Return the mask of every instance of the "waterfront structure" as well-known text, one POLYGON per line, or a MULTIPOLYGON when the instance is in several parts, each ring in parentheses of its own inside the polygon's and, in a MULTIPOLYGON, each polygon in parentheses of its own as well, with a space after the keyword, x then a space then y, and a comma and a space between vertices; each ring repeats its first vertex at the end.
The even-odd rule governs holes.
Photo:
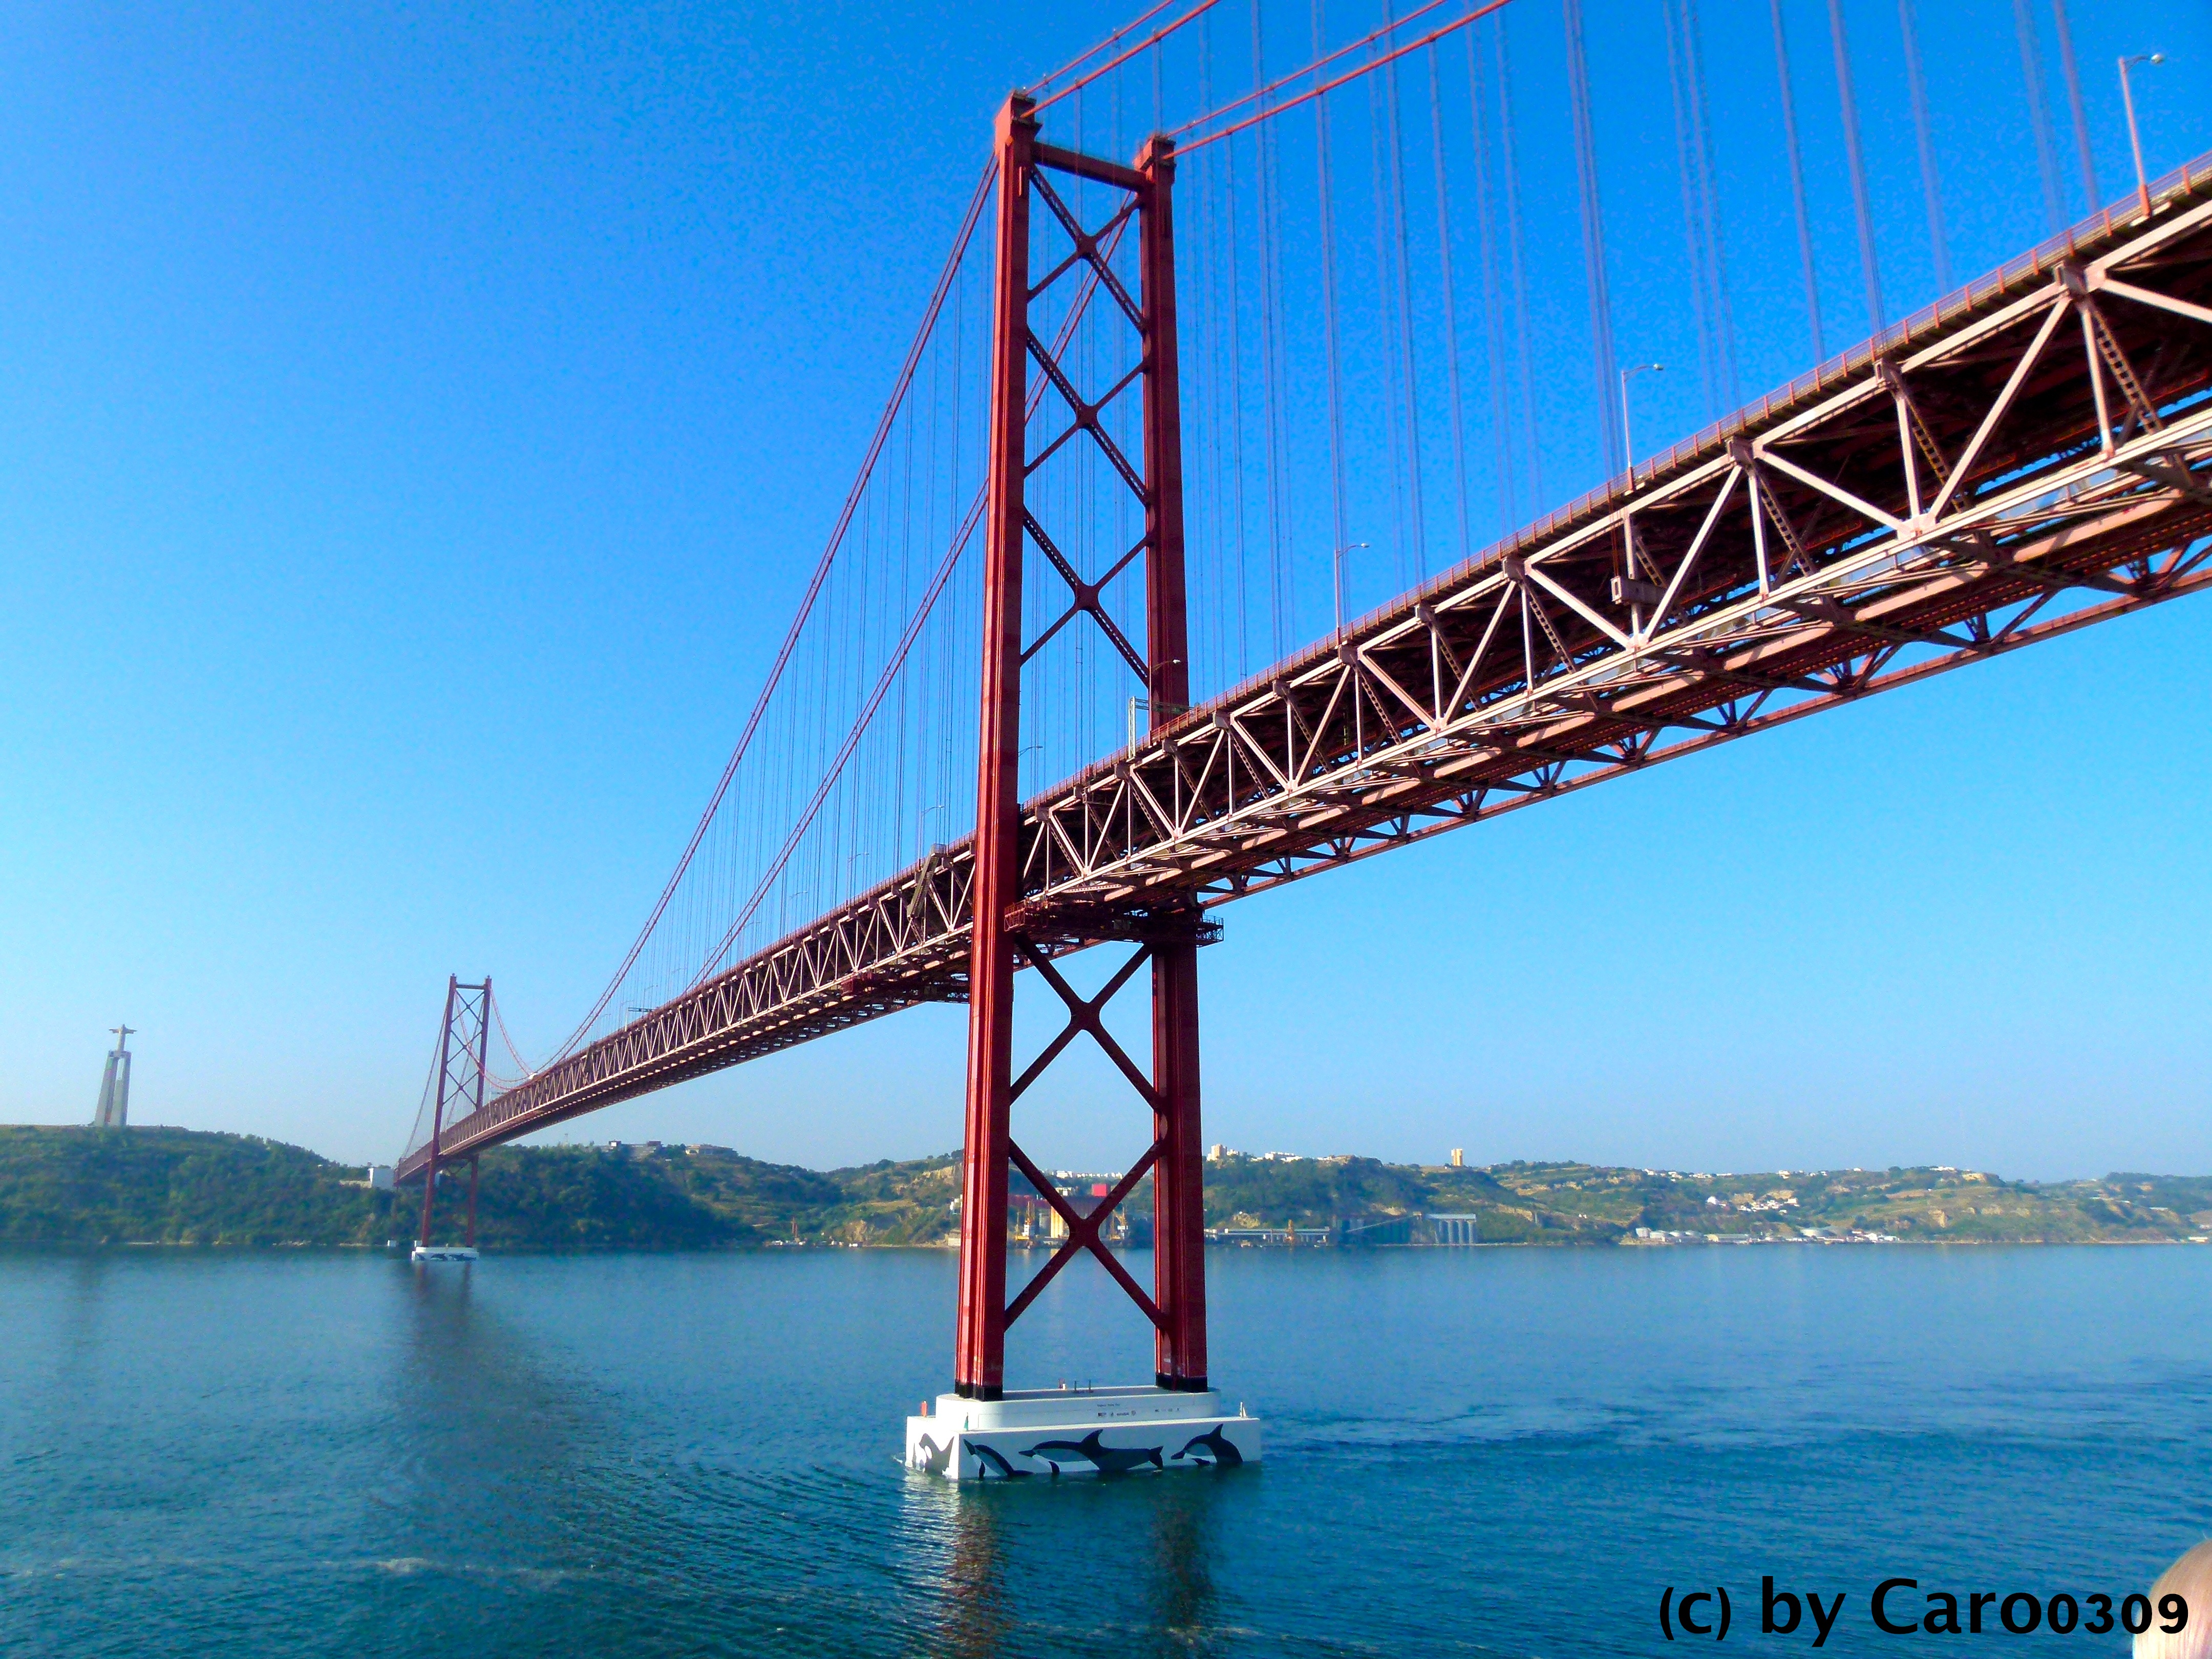
POLYGON ((127 1038, 135 1030, 121 1024, 112 1030, 118 1037, 118 1043, 107 1055, 92 1127, 118 1128, 127 1127, 131 1056, 127 1048, 127 1038))

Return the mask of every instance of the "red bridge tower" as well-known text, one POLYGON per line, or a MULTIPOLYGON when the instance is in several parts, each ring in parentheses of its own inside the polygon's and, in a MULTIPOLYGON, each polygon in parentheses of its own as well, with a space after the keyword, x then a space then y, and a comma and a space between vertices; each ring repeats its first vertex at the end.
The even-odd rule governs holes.
POLYGON ((1075 917, 1025 905, 1019 787, 1023 587, 1028 546, 1033 543, 1071 591, 1066 622, 1085 612, 1139 675, 1155 731, 1189 706, 1172 210, 1173 140, 1152 137, 1130 167, 1042 143, 1033 100, 1017 93, 1000 112, 997 133, 998 201, 982 632, 981 726, 955 1392, 908 1423, 908 1464, 962 1478, 1240 1463, 1259 1456, 1259 1425, 1209 1389, 1204 1262, 1197 949, 1218 933, 1194 906, 1128 907, 1075 917), (1081 1215, 1012 1138, 1011 1107, 1077 1036, 1088 1034, 1152 1109, 1152 1144, 1101 1204, 1081 1215), (1005 1332, 1068 1261, 1085 1251, 1096 1257, 1155 1327, 1154 1383, 1082 1394, 1005 1389, 1005 1332), (1025 498, 1026 478, 1054 448, 1089 441, 1143 507, 1146 609, 1146 655, 1139 662, 1100 603, 1101 583, 1085 584, 1025 498), (1100 416, 1129 380, 1091 403, 1030 321, 1032 301, 1068 276, 1091 284, 1139 335, 1143 454, 1133 463, 1100 416), (1009 1304, 1006 1296, 1009 1167, 1018 1169, 1066 1224, 1067 1241, 1009 1304), (1014 974, 1026 964, 1066 1004, 1067 1025, 1018 1076, 1012 1052, 1014 974), (1154 1285, 1149 1296, 1101 1240, 1103 1223, 1149 1172, 1154 1192, 1154 1285), (1116 1042, 1100 1018, 1105 1006, 1146 963, 1152 968, 1152 1051, 1149 1074, 1116 1042), (1137 947, 1096 997, 1082 998, 1050 960, 1056 945, 1114 939, 1137 947), (1033 359, 1071 423, 1042 455, 1028 451, 1029 367, 1033 359), (1099 229, 1085 227, 1051 179, 1057 173, 1121 191, 1120 205, 1099 229), (1058 220, 1074 251, 1034 288, 1030 276, 1032 217, 1042 211, 1058 220), (1139 294, 1129 295, 1110 258, 1130 217, 1138 228, 1139 294))

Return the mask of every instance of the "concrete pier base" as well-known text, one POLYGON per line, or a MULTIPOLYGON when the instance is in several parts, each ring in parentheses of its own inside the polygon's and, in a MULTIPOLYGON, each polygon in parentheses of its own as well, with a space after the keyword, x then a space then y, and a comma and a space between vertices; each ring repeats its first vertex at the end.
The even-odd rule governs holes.
POLYGON ((906 1422, 906 1462, 908 1468, 962 1480, 1156 1473, 1177 1469, 1233 1468, 1261 1461, 1261 1422, 1218 1391, 1191 1393, 1139 1385, 1009 1392, 1000 1401, 981 1401, 945 1393, 906 1422))

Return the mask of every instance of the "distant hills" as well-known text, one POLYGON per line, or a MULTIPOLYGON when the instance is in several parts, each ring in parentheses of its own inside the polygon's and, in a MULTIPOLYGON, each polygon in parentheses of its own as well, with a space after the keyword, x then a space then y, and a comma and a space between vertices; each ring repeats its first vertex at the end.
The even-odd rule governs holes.
MULTIPOLYGON (((1824 1237, 1967 1243, 2149 1243, 2212 1237, 2212 1178, 2115 1174, 2100 1179, 2039 1184, 1949 1168, 1723 1174, 1527 1162, 1468 1168, 1391 1164, 1364 1158, 1297 1158, 1228 1154, 1207 1164, 1207 1225, 1249 1239, 1331 1237, 1350 1244, 1424 1243, 1443 1237, 1491 1243, 1644 1245, 1824 1237)), ((517 1249, 729 1249, 788 1243, 946 1246, 957 1237, 957 1155, 817 1171, 752 1159, 725 1147, 644 1145, 496 1148, 483 1157, 477 1210, 481 1244, 517 1249)), ((173 1129, 0 1127, 0 1245, 374 1246, 413 1234, 420 1191, 378 1194, 358 1183, 362 1170, 263 1138, 173 1129)), ((462 1187, 454 1182, 441 1202, 456 1237, 462 1187)), ((1147 1216, 1150 1192, 1140 1186, 1127 1212, 1147 1216)))

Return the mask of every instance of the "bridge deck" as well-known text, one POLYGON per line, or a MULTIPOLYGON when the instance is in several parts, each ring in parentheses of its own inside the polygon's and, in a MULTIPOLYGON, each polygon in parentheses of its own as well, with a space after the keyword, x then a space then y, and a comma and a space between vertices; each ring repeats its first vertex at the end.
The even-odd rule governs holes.
MULTIPOLYGON (((1211 906, 2188 592, 2212 581, 2202 550, 2212 516, 2212 161, 2163 180, 2150 221, 2116 210, 2036 251, 1310 649, 1026 804, 1021 927, 1051 953, 1143 933, 1160 915, 1211 906)), ((915 1004, 964 997, 971 853, 960 842, 495 1098, 444 1131, 447 1159, 915 1004)), ((402 1179, 422 1172, 427 1148, 402 1162, 402 1179)))

